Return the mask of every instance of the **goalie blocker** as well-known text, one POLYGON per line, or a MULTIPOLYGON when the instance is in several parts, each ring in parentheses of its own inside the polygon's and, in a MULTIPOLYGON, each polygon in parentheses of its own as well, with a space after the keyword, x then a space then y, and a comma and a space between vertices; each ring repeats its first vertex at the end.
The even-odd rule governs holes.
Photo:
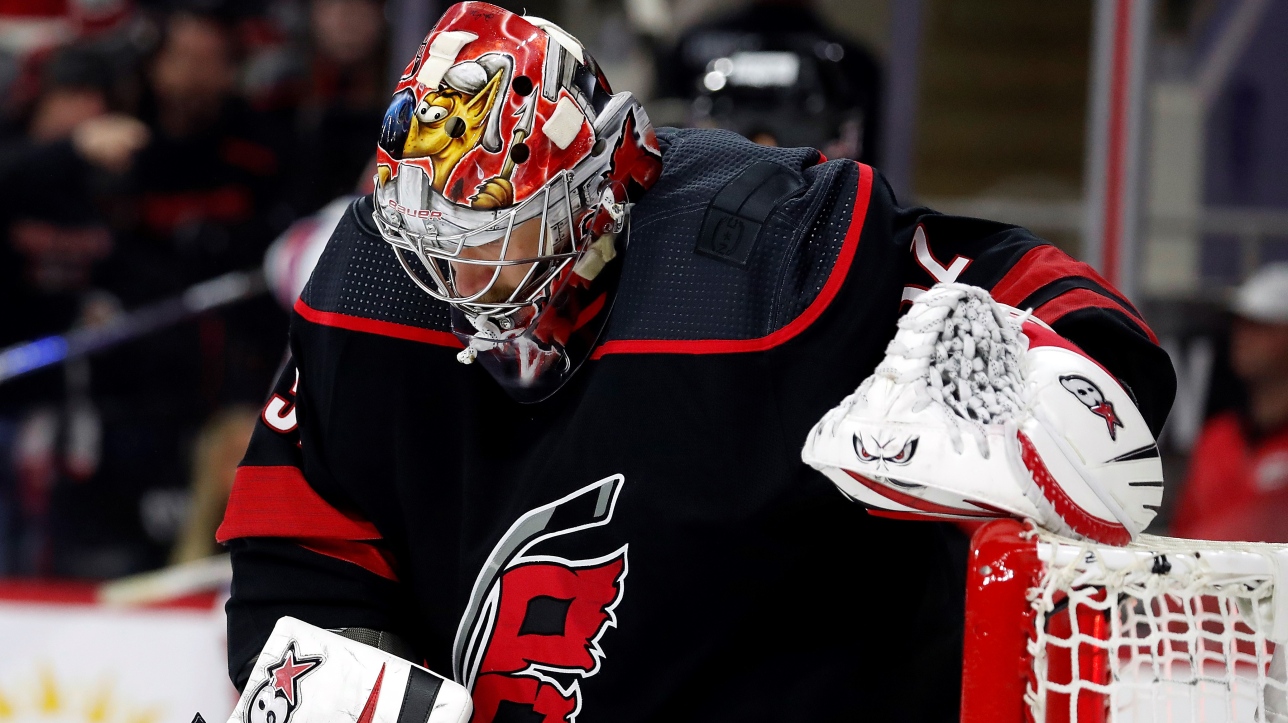
POLYGON ((939 284, 921 296, 899 322, 897 332, 875 372, 812 428, 802 452, 803 461, 825 473, 845 494, 869 507, 873 514, 912 519, 975 519, 1012 516, 1028 518, 1057 533, 1113 544, 1125 544, 1143 531, 1156 514, 1163 493, 1162 470, 1155 440, 1127 389, 1099 364, 1041 322, 993 300, 986 290, 961 284, 939 284))
POLYGON ((246 687, 228 723, 331 723, 339 719, 360 723, 466 723, 472 714, 471 698, 464 687, 383 650, 313 626, 291 617, 281 617, 255 665, 246 687))

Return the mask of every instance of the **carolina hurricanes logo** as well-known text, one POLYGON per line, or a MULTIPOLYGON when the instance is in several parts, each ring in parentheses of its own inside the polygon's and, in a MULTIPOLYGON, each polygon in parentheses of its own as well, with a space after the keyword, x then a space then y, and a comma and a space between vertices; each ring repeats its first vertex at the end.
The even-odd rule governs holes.
POLYGON ((288 723, 293 713, 301 705, 300 680, 323 662, 322 657, 299 657, 296 650, 296 643, 292 641, 279 661, 267 668, 267 678, 260 684, 245 710, 244 723, 288 723))
POLYGON ((1094 414, 1102 418, 1106 423, 1111 440, 1116 441, 1116 430, 1124 426, 1116 413, 1113 403, 1106 400, 1104 395, 1098 386, 1088 379, 1079 375, 1060 376, 1060 381, 1063 387, 1077 398, 1094 414))
POLYGON ((617 474, 522 515, 496 545, 480 573, 457 632, 453 654, 454 676, 471 690, 474 704, 473 723, 520 720, 536 723, 573 723, 582 708, 580 681, 597 674, 605 655, 599 643, 608 628, 617 626, 614 610, 624 596, 628 545, 595 559, 573 560, 534 553, 534 548, 549 539, 608 524, 625 478, 617 474))

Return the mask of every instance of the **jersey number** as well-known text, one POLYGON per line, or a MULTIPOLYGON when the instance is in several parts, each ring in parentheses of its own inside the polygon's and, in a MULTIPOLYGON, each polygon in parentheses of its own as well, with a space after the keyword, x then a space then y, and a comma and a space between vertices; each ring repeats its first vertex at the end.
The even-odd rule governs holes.
MULTIPOLYGON (((934 256, 930 249, 924 226, 918 225, 913 238, 913 250, 917 263, 933 278, 935 283, 954 283, 971 263, 971 259, 958 255, 946 266, 940 263, 934 256)), ((914 302, 926 289, 913 285, 907 285, 903 290, 903 301, 914 302)))
MULTIPOLYGON (((281 433, 288 433, 294 431, 297 426, 297 418, 294 400, 290 401, 280 395, 275 393, 267 403, 261 416, 265 424, 281 433)), ((299 370, 295 369, 295 380, 290 390, 290 394, 292 398, 297 394, 299 380, 299 370)))

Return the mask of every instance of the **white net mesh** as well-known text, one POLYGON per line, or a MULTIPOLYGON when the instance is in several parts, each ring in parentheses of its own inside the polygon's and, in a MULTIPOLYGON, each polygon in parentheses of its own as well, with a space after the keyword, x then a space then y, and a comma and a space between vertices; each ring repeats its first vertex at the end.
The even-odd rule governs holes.
POLYGON ((1274 581, 1285 570, 1288 546, 1212 542, 1144 536, 1128 548, 1112 548, 1075 541, 1038 532, 1038 551, 1043 563, 1037 586, 1029 592, 1035 628, 1028 644, 1034 670, 1025 698, 1034 721, 1206 721, 1288 722, 1287 683, 1283 659, 1276 659, 1274 639, 1288 629, 1288 614, 1275 610, 1274 581))

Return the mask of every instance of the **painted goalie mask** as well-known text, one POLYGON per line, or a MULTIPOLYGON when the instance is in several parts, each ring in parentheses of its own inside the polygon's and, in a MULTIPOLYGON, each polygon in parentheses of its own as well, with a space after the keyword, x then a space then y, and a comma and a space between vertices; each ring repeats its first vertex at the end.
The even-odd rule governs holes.
POLYGON ((597 64, 574 37, 541 18, 522 17, 479 1, 453 5, 430 33, 403 74, 384 119, 378 146, 374 220, 406 271, 422 290, 453 307, 453 330, 466 346, 458 358, 466 364, 478 360, 519 402, 541 401, 559 388, 589 354, 607 318, 627 245, 629 205, 661 175, 661 158, 649 119, 630 93, 613 94, 597 64))

